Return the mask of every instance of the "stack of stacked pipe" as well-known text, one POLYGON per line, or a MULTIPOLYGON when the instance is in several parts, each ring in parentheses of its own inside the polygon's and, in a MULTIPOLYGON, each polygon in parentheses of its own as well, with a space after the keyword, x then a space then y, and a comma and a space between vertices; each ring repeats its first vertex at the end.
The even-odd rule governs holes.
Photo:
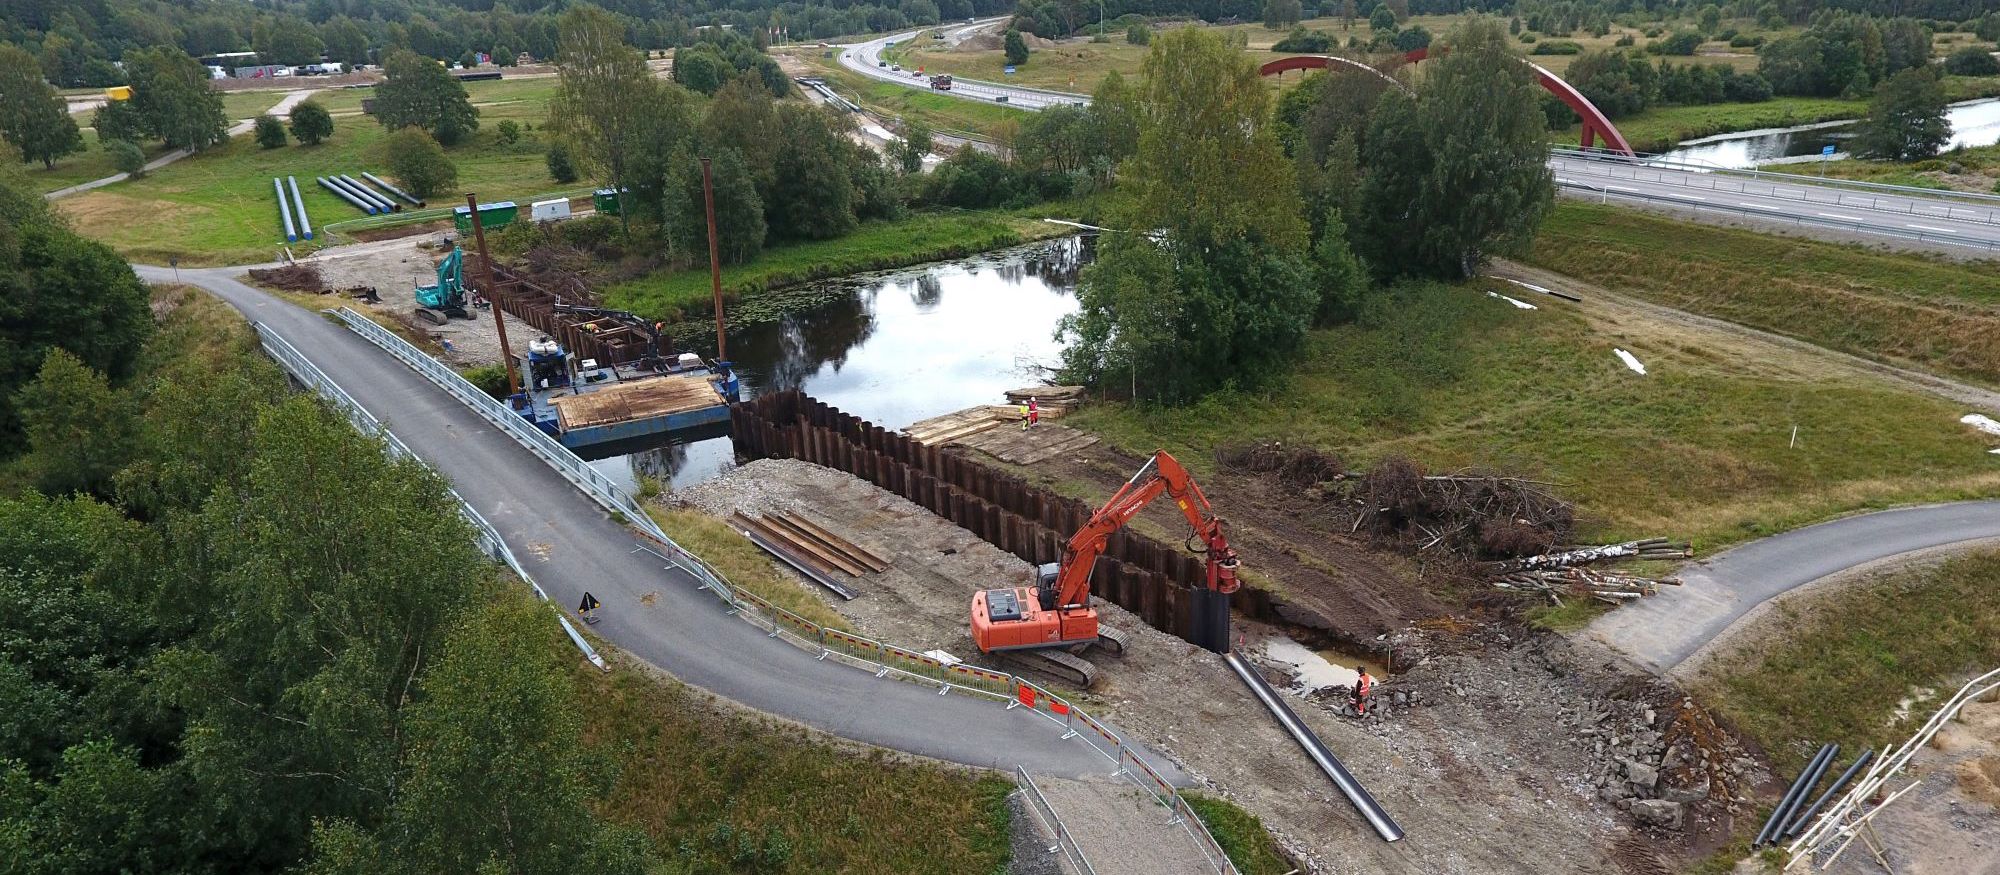
POLYGON ((291 176, 281 179, 274 177, 273 181, 285 233, 286 242, 296 242, 302 239, 311 241, 314 236, 312 227, 295 179, 291 176), (286 193, 289 184, 289 199, 286 193), (296 224, 294 220, 294 209, 296 213, 296 224))
POLYGON ((345 174, 335 176, 315 178, 320 185, 355 207, 370 215, 374 215, 400 211, 401 205, 345 174))
MULTIPOLYGON (((969 530, 995 546, 1033 564, 1057 562, 1069 537, 1089 519, 1094 510, 1081 502, 1027 484, 1023 479, 866 422, 793 389, 765 395, 731 407, 732 439, 737 453, 746 458, 794 458, 844 471, 897 494, 969 530)), ((1206 588, 1206 565, 1180 548, 1122 529, 1110 537, 1092 573, 1093 594, 1132 611, 1152 627, 1195 642, 1192 588, 1206 588)), ((1270 622, 1298 622, 1298 616, 1264 590, 1246 584, 1231 596, 1230 606, 1247 617, 1270 622)))
POLYGON ((1866 749, 1808 808, 1806 800, 1838 756, 1839 744, 1828 743, 1820 749, 1783 796, 1752 844, 1752 849, 1766 845, 1776 845, 1799 834, 1829 801, 1836 798, 1838 794, 1874 756, 1873 749, 1866 749))

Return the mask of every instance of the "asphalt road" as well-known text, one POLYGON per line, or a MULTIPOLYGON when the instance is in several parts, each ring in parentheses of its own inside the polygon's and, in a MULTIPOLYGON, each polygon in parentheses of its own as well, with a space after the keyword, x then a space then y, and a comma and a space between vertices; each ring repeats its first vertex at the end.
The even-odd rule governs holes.
POLYGON ((2000 501, 1975 501, 1887 510, 1839 519, 1761 539, 1689 565, 1680 575, 1682 587, 1662 587, 1657 595, 1630 603, 1597 618, 1584 632, 1645 668, 1663 675, 1674 670, 1757 606, 1774 596, 1852 568, 1914 552, 2000 536, 2000 501))
POLYGON ((2000 250, 2000 201, 1991 204, 1855 190, 1843 187, 1640 164, 1622 159, 1596 159, 1556 155, 1549 162, 1559 184, 1578 197, 1597 196, 1606 201, 1645 202, 1675 206, 1704 213, 1800 224, 1810 228, 1826 228, 1977 250, 2000 250))
MULTIPOLYGON (((1671 206, 1705 216, 1721 215, 1911 240, 1940 247, 2000 252, 2000 204, 1854 190, 1846 187, 1791 180, 1775 181, 1697 169, 1641 164, 1614 158, 1604 160, 1557 154, 1549 161, 1558 183, 1573 195, 1611 201, 1671 206)), ((1008 105, 1031 111, 1065 103, 1087 105, 1088 96, 959 78, 948 93, 962 99, 992 102, 1004 95, 1008 105)), ((844 47, 840 59, 844 67, 874 78, 916 89, 928 89, 927 78, 887 68, 880 54, 891 45, 926 37, 932 27, 844 47)), ((990 24, 990 20, 946 31, 950 42, 990 24)))
MULTIPOLYGON (((852 740, 968 765, 1074 777, 1109 774, 1114 766, 1080 740, 1061 741, 1063 728, 1042 716, 989 699, 938 694, 935 689, 887 679, 832 661, 822 661, 730 615, 687 574, 636 548, 641 540, 511 438, 372 344, 320 315, 271 297, 234 279, 237 269, 180 270, 180 281, 207 289, 291 342, 449 481, 498 531, 553 600, 574 606, 586 589, 603 601, 602 620, 592 632, 689 684, 750 707, 852 740)), ((1185 785, 1187 778, 1151 750, 1140 752, 1167 779, 1185 785)), ((148 282, 173 282, 176 275, 166 268, 134 266, 148 282)), ((1245 692, 1246 714, 1257 707, 1245 692)))
MULTIPOLYGON (((928 75, 919 75, 909 70, 891 70, 889 62, 880 57, 889 46, 915 39, 928 39, 927 35, 938 28, 933 27, 880 38, 867 42, 843 47, 839 61, 846 68, 870 77, 916 89, 930 90, 928 75)), ((955 78, 952 88, 946 93, 962 99, 995 102, 1004 96, 1006 104, 1020 109, 1036 111, 1048 106, 1066 103, 1079 105, 1088 104, 1088 96, 1035 89, 979 80, 955 78)), ((948 43, 952 44, 1001 20, 995 18, 973 22, 945 31, 948 43)))

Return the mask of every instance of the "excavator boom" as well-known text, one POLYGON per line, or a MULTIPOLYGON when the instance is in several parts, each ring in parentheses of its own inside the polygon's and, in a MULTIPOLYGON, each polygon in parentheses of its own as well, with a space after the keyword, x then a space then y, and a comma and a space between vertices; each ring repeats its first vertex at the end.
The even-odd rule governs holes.
POLYGON ((973 637, 980 650, 986 653, 1088 645, 1110 635, 1098 626, 1097 611, 1089 605, 1091 573, 1109 538, 1162 493, 1172 498, 1190 524, 1189 547, 1207 557, 1207 588, 1226 595, 1240 587, 1237 574, 1240 563, 1208 501, 1187 471, 1172 455, 1160 450, 1076 532, 1066 544, 1060 563, 1042 566, 1035 587, 987 590, 975 593, 971 608, 973 637))

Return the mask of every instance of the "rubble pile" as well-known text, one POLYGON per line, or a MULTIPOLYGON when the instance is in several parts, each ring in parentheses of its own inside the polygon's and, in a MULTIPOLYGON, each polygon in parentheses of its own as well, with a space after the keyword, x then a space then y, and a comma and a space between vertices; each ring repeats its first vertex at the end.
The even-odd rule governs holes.
POLYGON ((1750 792, 1762 769, 1707 712, 1688 698, 1662 686, 1637 699, 1602 699, 1585 712, 1580 711, 1576 738, 1588 742, 1599 765, 1597 785, 1600 798, 1627 813, 1640 825, 1673 830, 1683 829, 1691 818, 1706 821, 1751 813, 1754 798, 1750 792), (1667 703, 1656 701, 1664 692, 1667 703))

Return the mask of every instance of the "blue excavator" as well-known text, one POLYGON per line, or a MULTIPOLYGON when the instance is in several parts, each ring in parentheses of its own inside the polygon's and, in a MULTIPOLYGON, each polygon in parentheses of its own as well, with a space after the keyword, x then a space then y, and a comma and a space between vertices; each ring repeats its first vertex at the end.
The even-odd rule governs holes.
POLYGON ((450 254, 443 259, 436 268, 437 283, 430 285, 418 285, 414 290, 418 316, 435 324, 444 325, 451 318, 471 319, 476 317, 467 309, 467 289, 463 279, 462 251, 455 245, 450 254))

